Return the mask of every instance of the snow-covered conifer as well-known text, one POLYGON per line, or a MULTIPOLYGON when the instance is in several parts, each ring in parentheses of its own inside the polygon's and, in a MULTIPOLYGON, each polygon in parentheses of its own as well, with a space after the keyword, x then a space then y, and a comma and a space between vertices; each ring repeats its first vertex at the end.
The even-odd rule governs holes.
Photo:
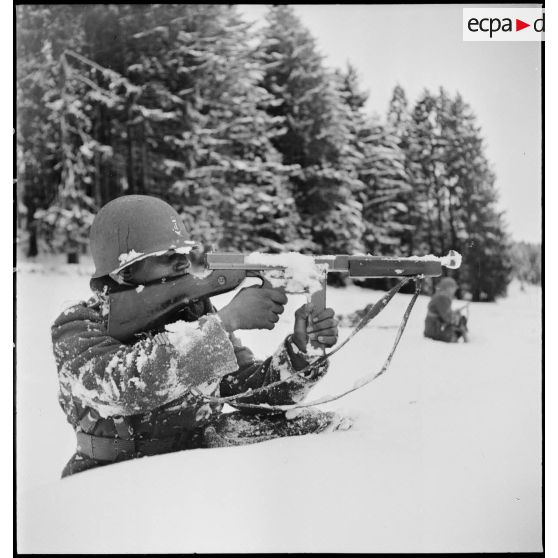
POLYGON ((282 155, 284 164, 300 166, 300 172, 292 177, 298 209, 304 223, 309 226, 311 237, 318 251, 329 253, 355 252, 362 249, 361 237, 363 229, 360 203, 355 197, 354 192, 359 183, 350 148, 352 139, 347 108, 338 89, 335 77, 325 68, 322 57, 317 50, 315 40, 297 18, 292 7, 279 5, 269 8, 260 51, 265 70, 262 83, 276 101, 268 110, 270 115, 284 119, 284 131, 272 141, 282 155))

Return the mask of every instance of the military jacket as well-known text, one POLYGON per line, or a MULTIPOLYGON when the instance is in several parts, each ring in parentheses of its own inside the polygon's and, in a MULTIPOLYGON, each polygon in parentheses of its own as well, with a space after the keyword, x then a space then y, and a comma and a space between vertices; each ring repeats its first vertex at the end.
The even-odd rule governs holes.
POLYGON ((442 293, 435 293, 429 302, 427 315, 425 321, 424 336, 434 339, 445 341, 451 341, 454 335, 452 325, 452 320, 453 316, 452 309, 452 301, 450 297, 442 293))
POLYGON ((327 362, 318 366, 306 377, 292 375, 309 363, 309 358, 292 344, 289 336, 271 357, 263 361, 257 360, 250 349, 244 346, 235 335, 227 333, 212 306, 207 304, 195 321, 178 321, 167 326, 165 334, 145 333, 132 343, 124 344, 107 334, 108 298, 97 292, 93 297, 69 308, 56 319, 52 327, 52 340, 59 381, 59 402, 70 423, 76 431, 103 437, 127 437, 131 439, 152 439, 190 435, 209 421, 212 415, 222 410, 222 404, 210 404, 201 394, 226 396, 238 394, 267 385, 281 379, 293 378, 280 385, 240 400, 249 403, 291 404, 301 401, 312 387, 327 371, 327 362))

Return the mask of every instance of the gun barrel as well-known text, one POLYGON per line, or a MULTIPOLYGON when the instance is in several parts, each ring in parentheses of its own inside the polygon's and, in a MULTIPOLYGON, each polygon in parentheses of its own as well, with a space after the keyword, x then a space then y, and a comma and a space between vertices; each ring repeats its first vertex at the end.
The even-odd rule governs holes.
POLYGON ((370 256, 364 257, 349 257, 348 267, 349 277, 400 277, 421 275, 429 277, 436 277, 442 275, 442 265, 440 261, 436 260, 419 260, 412 258, 390 258, 370 256))

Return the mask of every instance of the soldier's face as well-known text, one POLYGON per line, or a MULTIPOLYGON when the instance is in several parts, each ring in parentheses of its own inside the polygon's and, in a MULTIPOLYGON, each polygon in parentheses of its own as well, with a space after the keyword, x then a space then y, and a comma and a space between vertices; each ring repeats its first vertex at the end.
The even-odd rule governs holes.
POLYGON ((191 264, 187 255, 173 252, 159 256, 150 257, 140 261, 131 267, 126 278, 126 281, 137 285, 144 284, 163 279, 173 279, 187 274, 191 264))

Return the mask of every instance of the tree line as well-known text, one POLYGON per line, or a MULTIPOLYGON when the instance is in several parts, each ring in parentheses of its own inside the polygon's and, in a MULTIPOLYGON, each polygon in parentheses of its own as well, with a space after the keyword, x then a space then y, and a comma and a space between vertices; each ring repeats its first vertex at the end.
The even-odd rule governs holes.
MULTIPOLYGON (((19 226, 27 232, 27 255, 34 256, 41 250, 65 251, 74 262, 87 247, 89 229, 96 210, 113 198, 126 194, 154 194, 173 204, 195 237, 206 246, 227 250, 279 252, 289 250, 320 254, 443 255, 453 248, 463 255, 463 267, 452 274, 473 300, 492 300, 505 293, 512 271, 512 243, 506 231, 503 213, 498 210, 495 176, 486 157, 481 131, 471 108, 459 94, 425 90, 411 106, 402 87, 396 85, 384 116, 370 116, 365 109, 367 98, 354 68, 330 69, 325 64, 314 39, 287 4, 269 7, 264 27, 257 30, 242 19, 235 5, 90 4, 86 5, 18 5, 16 10, 17 84, 17 182, 19 226)), ((365 282, 373 286, 388 287, 388 280, 365 282)))

